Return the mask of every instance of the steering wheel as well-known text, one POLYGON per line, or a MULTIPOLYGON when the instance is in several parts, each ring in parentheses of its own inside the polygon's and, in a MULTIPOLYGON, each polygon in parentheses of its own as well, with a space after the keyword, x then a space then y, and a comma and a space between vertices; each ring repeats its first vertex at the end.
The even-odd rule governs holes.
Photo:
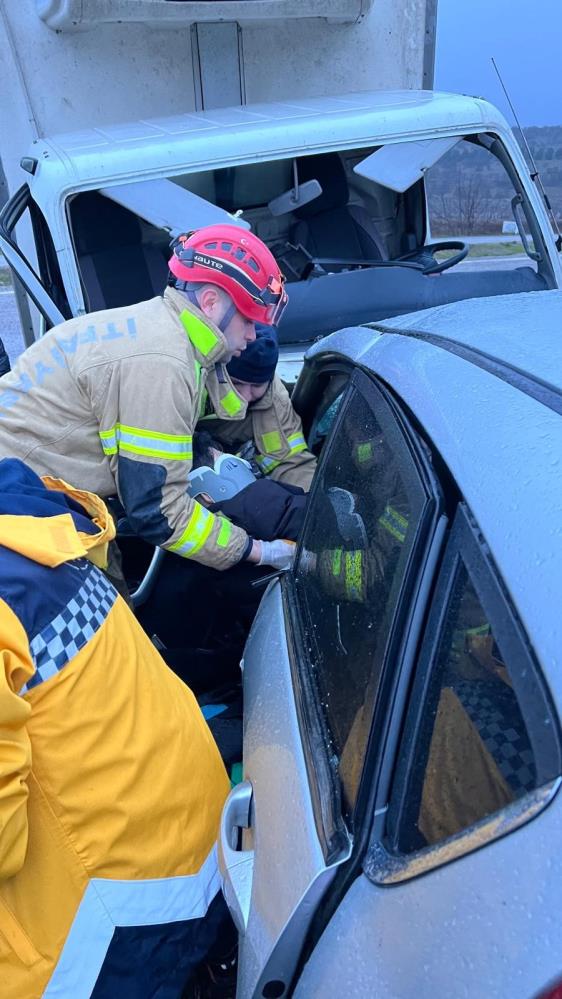
POLYGON ((422 264, 422 274, 435 274, 440 273, 454 266, 465 258, 469 251, 469 246, 461 240, 447 240, 427 244, 397 258, 396 262, 415 260, 422 264), (458 252, 440 262, 435 260, 434 254, 445 250, 457 250, 458 252))

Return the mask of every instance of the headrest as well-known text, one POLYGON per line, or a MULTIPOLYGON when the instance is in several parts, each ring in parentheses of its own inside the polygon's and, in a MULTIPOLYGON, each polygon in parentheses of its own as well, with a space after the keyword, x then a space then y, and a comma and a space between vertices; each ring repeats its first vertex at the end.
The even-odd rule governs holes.
POLYGON ((141 244, 141 227, 139 219, 135 214, 96 192, 86 192, 77 196, 72 203, 71 216, 77 251, 80 255, 97 253, 104 250, 141 244))
POLYGON ((322 194, 310 202, 295 211, 295 215, 301 219, 311 218, 323 212, 329 211, 346 206, 348 201, 349 189, 344 167, 340 156, 336 153, 328 153, 315 156, 300 157, 297 162, 299 183, 316 178, 322 187, 322 194))

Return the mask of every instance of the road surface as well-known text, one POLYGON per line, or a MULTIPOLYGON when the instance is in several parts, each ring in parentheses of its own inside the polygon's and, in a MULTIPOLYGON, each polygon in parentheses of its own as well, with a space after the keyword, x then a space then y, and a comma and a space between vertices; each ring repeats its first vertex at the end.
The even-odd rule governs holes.
POLYGON ((23 339, 16 305, 15 296, 12 290, 8 287, 0 287, 0 334, 12 363, 17 357, 24 347, 23 339))

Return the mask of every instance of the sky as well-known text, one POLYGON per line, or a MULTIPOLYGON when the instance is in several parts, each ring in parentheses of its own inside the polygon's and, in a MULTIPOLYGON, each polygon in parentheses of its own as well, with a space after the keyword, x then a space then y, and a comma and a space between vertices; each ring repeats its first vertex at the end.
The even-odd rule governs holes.
POLYGON ((495 58, 512 102, 522 125, 562 125, 562 77, 560 69, 562 50, 562 0, 438 0, 438 16, 435 77, 435 88, 485 97, 498 106, 513 125, 513 119, 491 62, 491 56, 495 58))

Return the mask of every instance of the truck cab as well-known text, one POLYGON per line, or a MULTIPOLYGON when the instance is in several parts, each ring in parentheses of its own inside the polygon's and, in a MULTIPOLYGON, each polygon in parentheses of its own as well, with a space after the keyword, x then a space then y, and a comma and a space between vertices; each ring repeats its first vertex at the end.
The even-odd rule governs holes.
POLYGON ((306 344, 339 328, 379 320, 462 299, 552 289, 562 285, 562 265, 547 213, 508 123, 493 105, 480 99, 427 91, 368 92, 207 110, 89 129, 36 140, 21 161, 23 182, 0 215, 0 248, 42 317, 34 335, 68 317, 143 300, 160 294, 166 282, 170 238, 221 218, 250 228, 265 241, 279 261, 288 281, 289 303, 278 331, 283 350, 282 374, 289 383, 296 378, 306 344), (509 270, 492 261, 477 271, 465 266, 469 246, 460 238, 438 238, 439 208, 447 197, 449 217, 454 216, 455 184, 475 165, 486 172, 497 218, 513 218, 521 241, 523 258, 509 270))

